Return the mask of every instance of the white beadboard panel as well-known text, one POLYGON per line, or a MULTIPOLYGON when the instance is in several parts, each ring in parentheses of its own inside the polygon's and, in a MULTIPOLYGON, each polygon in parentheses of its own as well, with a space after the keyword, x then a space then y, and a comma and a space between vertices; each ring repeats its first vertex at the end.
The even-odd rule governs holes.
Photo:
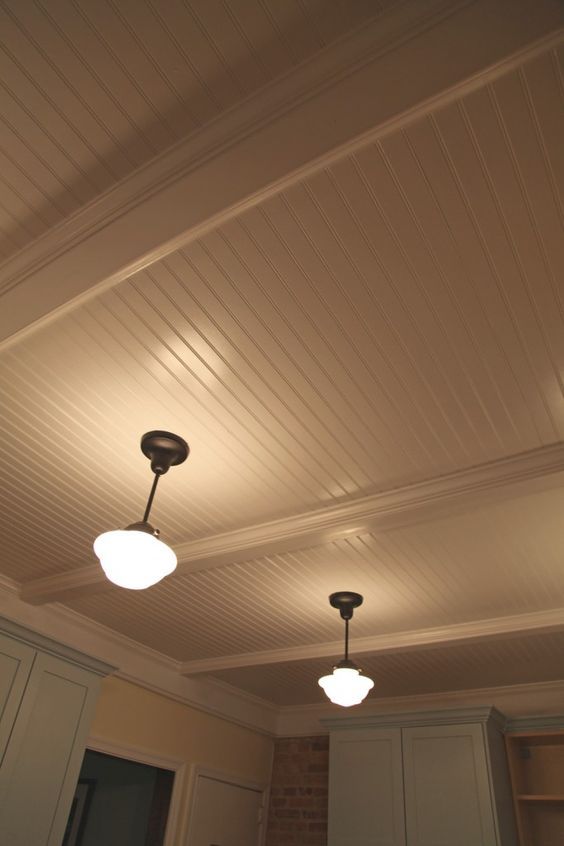
POLYGON ((564 606, 564 573, 562 563, 564 492, 559 490, 512 500, 447 519, 437 520, 375 535, 364 535, 298 552, 264 558, 170 579, 143 593, 114 590, 68 602, 73 609, 181 661, 337 641, 343 636, 343 625, 337 612, 328 605, 328 594, 338 590, 353 590, 364 595, 364 605, 355 613, 350 635, 360 637, 444 626, 463 622, 507 616, 564 606))
MULTIPOLYGON (((421 695, 451 691, 476 689, 521 683, 535 683, 562 679, 562 663, 561 658, 564 642, 564 634, 538 634, 533 636, 510 638, 493 642, 481 642, 370 657, 364 656, 357 662, 365 674, 372 678, 375 684, 366 701, 389 697, 421 695)), ((331 660, 324 659, 224 671, 214 674, 212 678, 225 682, 281 706, 321 703, 328 701, 316 682, 323 675, 332 673, 331 660)), ((335 711, 343 712, 335 705, 335 711)))
POLYGON ((381 1, 311 0, 305 3, 282 0, 201 0, 156 2, 152 0, 25 0, 6 0, 0 11, 0 110, 2 130, 0 144, 0 259, 10 255, 164 149, 367 20, 399 1, 381 1))
POLYGON ((48 525, 49 538, 62 532, 68 540, 44 547, 44 555, 23 561, 15 549, 9 551, 20 579, 69 569, 90 556, 90 538, 106 527, 130 522, 138 514, 149 480, 136 446, 143 431, 159 426, 183 433, 194 450, 187 465, 168 477, 156 502, 163 535, 175 543, 451 472, 559 441, 563 435, 564 313, 560 267, 564 266, 563 203, 562 86, 556 52, 549 51, 526 66, 320 173, 92 300, 5 352, 0 362, 5 438, 0 454, 6 470, 6 523, 48 525), (33 456, 37 484, 27 481, 27 456, 33 456), (69 450, 63 468, 54 454, 69 450))
MULTIPOLYGON (((359 150, 21 339, 0 355, 0 522, 3 574, 21 583, 94 563, 92 542, 98 533, 140 519, 152 480, 139 448, 139 437, 151 428, 176 431, 190 442, 191 457, 160 481, 152 518, 166 542, 176 544, 448 474, 564 440, 564 160, 564 52, 555 49, 359 150)), ((0 227, 3 255, 20 248, 155 154, 391 3, 266 0, 219 2, 83 0, 7 0, 0 10, 4 43, 0 52, 0 227)), ((442 518, 169 579, 144 593, 111 589, 67 602, 72 609, 174 659, 188 660, 340 640, 344 626, 326 599, 333 590, 354 589, 366 597, 352 624, 353 637, 393 633, 564 607, 564 489, 528 494, 442 518)), ((367 658, 361 663, 377 680, 376 697, 561 678, 562 635, 554 634, 367 658)), ((218 672, 217 678, 281 705, 321 701, 315 682, 329 662, 309 662, 218 672)))

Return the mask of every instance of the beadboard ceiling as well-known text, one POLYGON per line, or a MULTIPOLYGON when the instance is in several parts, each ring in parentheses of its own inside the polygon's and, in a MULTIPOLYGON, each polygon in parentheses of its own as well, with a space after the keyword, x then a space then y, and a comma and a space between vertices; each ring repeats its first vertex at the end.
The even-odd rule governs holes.
POLYGON ((77 0, 5 0, 0 6, 0 97, 2 120, 2 142, 0 146, 0 255, 6 258, 178 140, 204 124, 368 18, 394 5, 394 0, 301 0, 189 0, 77 0))
MULTIPOLYGON (((356 590, 366 597, 351 626, 353 656, 377 680, 371 698, 563 679, 564 595, 564 44, 560 3, 518 1, 525 34, 502 27, 508 3, 488 0, 490 54, 480 45, 480 2, 287 0, 150 2, 8 0, 1 4, 0 252, 0 301, 19 324, 0 341, 2 573, 32 606, 55 602, 179 663, 179 672, 217 680, 279 706, 320 702, 316 680, 339 655, 343 624, 326 599, 336 589, 356 590), (168 240, 158 227, 119 229, 134 200, 129 187, 198 139, 289 90, 313 123, 318 92, 325 115, 337 102, 340 84, 368 65, 369 34, 389 38, 378 78, 392 102, 401 77, 423 77, 436 29, 455 39, 473 20, 476 15, 473 62, 432 83, 438 89, 372 128, 361 125, 373 104, 358 99, 359 129, 339 126, 333 149, 308 150, 307 131, 294 133, 295 158, 305 161, 286 178, 277 171, 235 208, 221 198, 238 170, 209 181, 209 196, 227 211, 220 220, 210 199, 209 222, 168 240), (91 547, 95 535, 141 518, 151 479, 138 439, 151 428, 177 432, 189 440, 191 457, 161 480, 152 519, 180 556, 177 573, 143 593, 119 590, 103 580, 91 547), (297 95, 298 85, 322 70, 328 82, 297 95), (86 226, 117 195, 121 211, 86 226), (89 247, 100 233, 114 241, 113 252, 89 247), (423 64, 411 67, 404 56, 413 46, 423 64), (56 264, 71 255, 70 283, 56 264), (138 254, 120 258, 125 240, 138 254)), ((280 164, 288 146, 272 132, 271 161, 280 164)), ((208 196, 187 194, 179 207, 207 205, 208 196)), ((151 198, 172 179, 142 189, 151 198)), ((203 174, 210 155, 190 168, 203 174)))

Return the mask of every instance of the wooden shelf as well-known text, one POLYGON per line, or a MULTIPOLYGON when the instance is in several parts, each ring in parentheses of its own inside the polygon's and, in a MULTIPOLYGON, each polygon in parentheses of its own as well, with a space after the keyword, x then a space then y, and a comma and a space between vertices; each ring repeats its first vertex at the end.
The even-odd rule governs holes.
POLYGON ((564 732, 550 730, 508 734, 506 738, 509 766, 513 791, 520 846, 564 846, 564 732))

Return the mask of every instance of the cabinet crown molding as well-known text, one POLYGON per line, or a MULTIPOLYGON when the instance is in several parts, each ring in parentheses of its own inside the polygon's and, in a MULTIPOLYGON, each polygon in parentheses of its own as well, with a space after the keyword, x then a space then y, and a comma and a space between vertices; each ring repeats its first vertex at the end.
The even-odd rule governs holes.
POLYGON ((49 638, 11 621, 4 617, 0 616, 0 632, 7 636, 28 644, 45 652, 64 659, 101 676, 106 676, 116 671, 116 667, 49 638))
POLYGON ((423 726, 454 724, 480 724, 492 723, 501 731, 505 730, 507 723, 507 718, 493 706, 474 706, 476 707, 437 710, 402 712, 356 716, 335 717, 320 719, 321 724, 330 731, 373 728, 423 726))

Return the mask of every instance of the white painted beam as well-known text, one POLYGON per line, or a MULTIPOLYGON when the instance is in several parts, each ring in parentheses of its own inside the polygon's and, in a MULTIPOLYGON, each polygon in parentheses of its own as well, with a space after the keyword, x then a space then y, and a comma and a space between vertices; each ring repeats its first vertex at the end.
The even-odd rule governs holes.
MULTIPOLYGON (((528 494, 564 485, 564 444, 557 444, 434 479, 289 517, 223 533, 178 545, 175 549, 179 563, 176 571, 170 578, 256 558, 311 547, 352 535, 381 531, 446 516, 494 501, 528 494)), ((20 598, 32 604, 61 601, 74 596, 112 589, 99 566, 95 564, 60 574, 39 578, 23 584, 20 598)))
MULTIPOLYGON (((396 653, 431 647, 442 647, 469 641, 500 638, 525 634, 560 631, 564 630, 564 608, 468 622, 440 627, 391 633, 354 639, 350 640, 350 650, 355 656, 396 653)), ((321 658, 334 658, 343 654, 343 639, 336 641, 318 643, 289 648, 222 656, 188 661, 181 664, 180 671, 182 675, 211 674, 228 669, 268 665, 321 658)))
POLYGON ((564 21, 564 12, 558 0, 413 0, 402 4, 323 51, 166 151, 46 234, 0 267, 0 344, 5 344, 107 286, 111 286, 231 217, 256 204, 345 153, 421 113, 490 80, 557 38, 564 21))

